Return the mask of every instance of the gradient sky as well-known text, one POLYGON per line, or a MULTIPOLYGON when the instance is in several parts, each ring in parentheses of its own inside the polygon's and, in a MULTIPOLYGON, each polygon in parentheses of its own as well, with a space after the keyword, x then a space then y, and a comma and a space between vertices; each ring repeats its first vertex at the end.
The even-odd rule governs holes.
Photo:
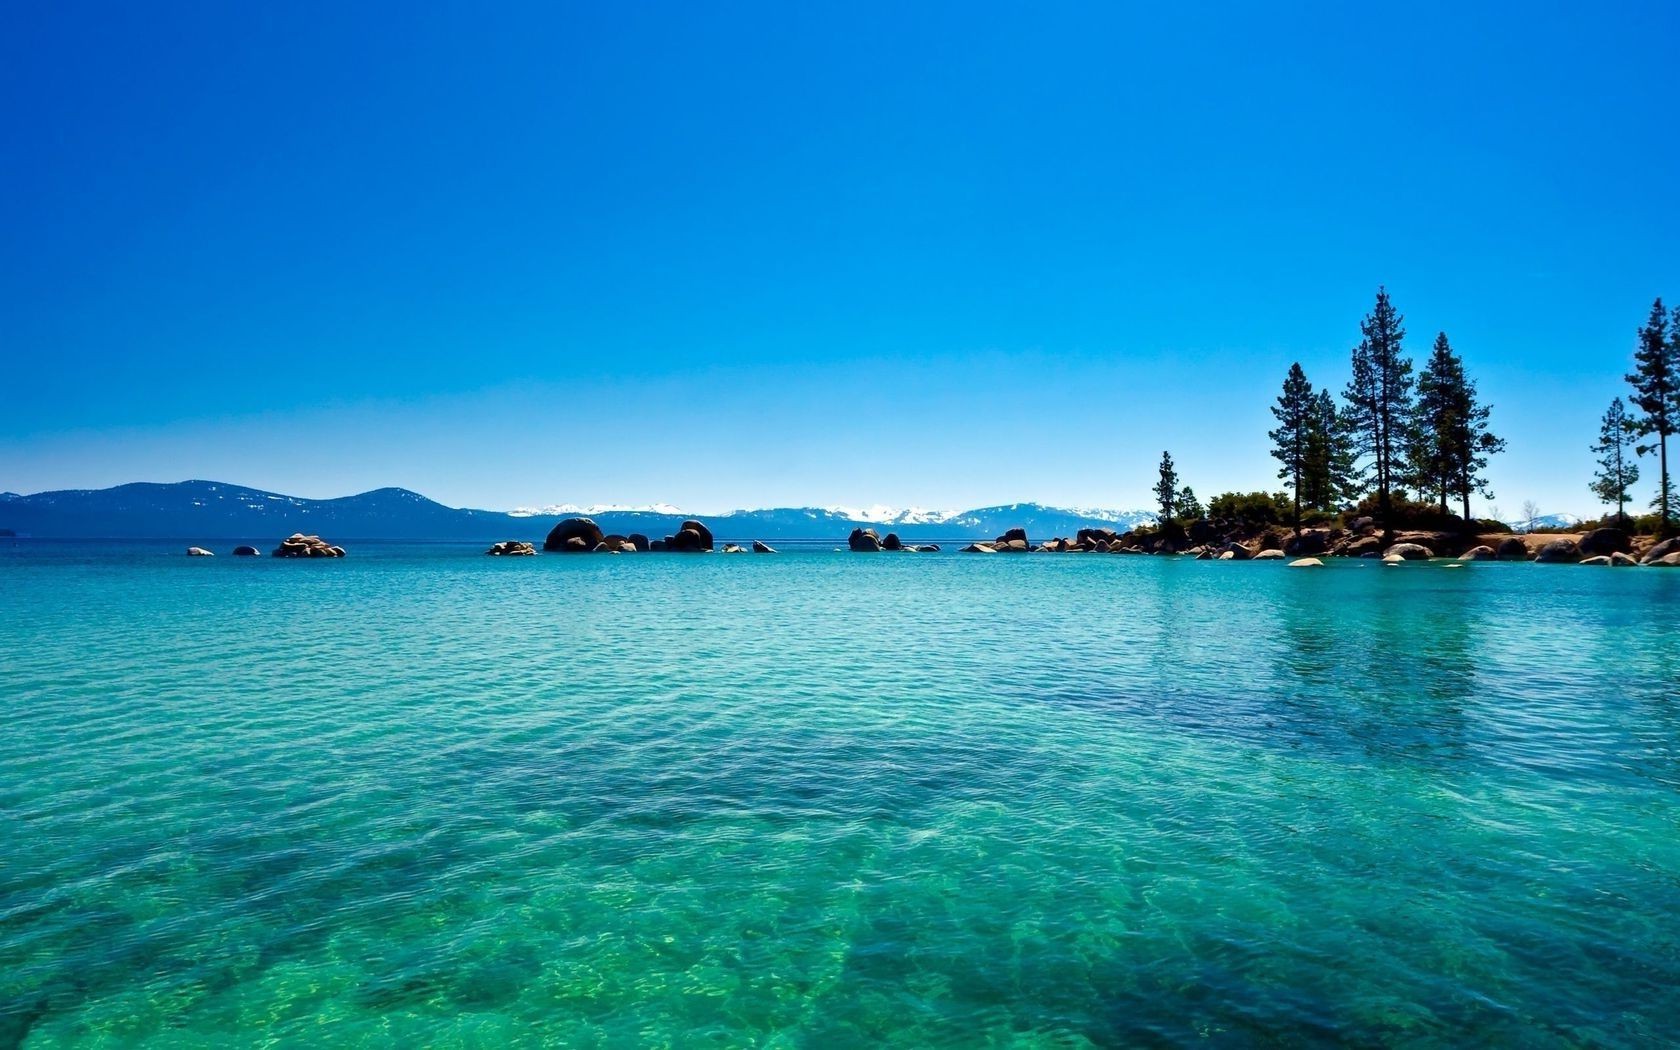
POLYGON ((0 31, 0 488, 20 491, 206 477, 317 497, 401 484, 458 506, 667 501, 698 511, 789 504, 968 506, 1020 500, 1143 507, 1162 447, 1200 494, 1276 486, 1267 410, 1291 361, 1340 391, 1361 317, 1384 282, 1407 317, 1414 357, 1444 328, 1478 380, 1511 447, 1491 471, 1500 510, 1586 511, 1597 420, 1621 383, 1651 298, 1680 299, 1680 8, 1675 5, 801 5, 92 5, 10 4, 0 31))

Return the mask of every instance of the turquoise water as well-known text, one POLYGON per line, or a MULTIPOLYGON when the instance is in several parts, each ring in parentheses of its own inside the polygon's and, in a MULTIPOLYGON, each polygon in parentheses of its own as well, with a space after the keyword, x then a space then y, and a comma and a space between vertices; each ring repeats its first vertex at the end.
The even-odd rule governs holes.
POLYGON ((462 546, 356 546, 342 563, 180 557, 177 545, 0 547, 0 849, 0 1045, 153 1045, 1010 1046, 1301 1044, 1643 1046, 1675 1037, 1680 998, 1680 573, 1526 565, 1332 565, 1322 570, 1107 556, 839 555, 486 558, 462 546))

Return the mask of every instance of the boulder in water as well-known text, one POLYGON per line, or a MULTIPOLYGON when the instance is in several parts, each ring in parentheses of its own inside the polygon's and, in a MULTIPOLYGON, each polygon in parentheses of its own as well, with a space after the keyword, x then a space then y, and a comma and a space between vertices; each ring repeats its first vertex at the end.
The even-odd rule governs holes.
POLYGON ((502 541, 493 544, 484 552, 488 555, 497 556, 533 556, 537 553, 533 544, 525 541, 502 541))
POLYGON ((194 557, 214 557, 213 551, 200 547, 192 546, 187 548, 186 555, 194 557))
POLYGON ((755 553, 777 553, 777 551, 764 542, 755 539, 752 544, 752 551, 755 553))
POLYGON ((1281 560, 1287 557, 1285 553, 1282 549, 1268 549, 1261 551, 1253 556, 1253 560, 1281 560))
POLYGON ((1476 561, 1495 560, 1497 556, 1494 550, 1490 547, 1482 545, 1471 548, 1461 556, 1462 560, 1469 561, 1476 561))
POLYGON ((1595 529, 1579 537, 1577 543, 1579 551, 1584 557, 1605 556, 1617 553, 1629 553, 1632 549, 1631 538, 1621 529, 1608 527, 1595 529))
POLYGON ((878 552, 882 550, 882 544, 879 536, 873 528, 854 528, 848 539, 848 546, 852 552, 878 552))
POLYGON ((235 548, 232 553, 235 556, 247 557, 254 556, 259 556, 260 552, 254 546, 246 545, 242 545, 235 548))
POLYGON ((1289 567, 1323 567, 1323 561, 1315 557, 1308 557, 1298 559, 1289 563, 1289 567))
POLYGON ((1526 561, 1529 557, 1527 545, 1520 539, 1513 537, 1501 541, 1496 552, 1498 560, 1507 561, 1526 561))
POLYGON ((566 519, 556 524, 545 539, 543 549, 548 551, 585 552, 594 550, 604 539, 603 532, 592 519, 585 517, 575 517, 566 519))
POLYGON ((341 557, 345 555, 343 548, 327 544, 318 536, 295 533, 280 544, 272 553, 274 557, 298 558, 341 557))
POLYGON ((1573 563, 1580 561, 1581 553, 1578 545, 1574 540, 1562 539, 1546 543, 1537 554, 1535 560, 1541 563, 1573 563))
POLYGON ((888 551, 900 551, 905 548, 899 536, 894 532, 889 532, 881 542, 881 549, 888 551))
POLYGON ((1402 542, 1390 546, 1384 553, 1385 562, 1390 556, 1397 556, 1405 560, 1427 560, 1433 556, 1432 550, 1418 543, 1402 542))

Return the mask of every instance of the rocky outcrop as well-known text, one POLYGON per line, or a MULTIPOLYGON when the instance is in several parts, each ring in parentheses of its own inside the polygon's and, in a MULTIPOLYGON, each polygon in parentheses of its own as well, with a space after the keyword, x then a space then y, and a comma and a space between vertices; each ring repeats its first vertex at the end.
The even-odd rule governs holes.
POLYGON ((280 544, 272 553, 274 557, 296 558, 345 557, 345 552, 343 548, 326 543, 318 536, 295 533, 280 544))
POLYGON ((198 557, 213 557, 214 553, 207 549, 195 546, 190 546, 186 551, 187 556, 198 557))
POLYGON ((235 548, 231 554, 242 557, 259 556, 260 552, 256 547, 248 545, 242 545, 235 548))
POLYGON ((534 556, 537 552, 533 544, 523 541, 501 541, 494 544, 484 552, 488 555, 497 556, 534 556))
POLYGON ((905 548, 899 536, 893 532, 889 532, 881 542, 881 549, 888 551, 900 551, 905 548))
POLYGON ((1381 536, 1368 535, 1349 540, 1338 549, 1337 553, 1347 557, 1376 557, 1381 555, 1383 546, 1381 536))
POLYGON ((755 553, 777 553, 777 551, 762 541, 754 540, 752 544, 752 551, 755 553))
POLYGON ((1569 563, 1578 562, 1581 558, 1581 552, 1579 546, 1574 540, 1562 539, 1545 544, 1536 555, 1535 560, 1541 563, 1569 563))
POLYGON ((1529 557, 1527 545, 1520 539, 1512 537, 1501 542, 1498 547, 1496 553, 1498 560, 1505 561, 1526 561, 1529 557))
POLYGON ((878 552, 882 550, 882 544, 878 533, 872 528, 854 528, 848 539, 849 549, 854 552, 878 552))
POLYGON ((1330 549, 1331 535, 1328 529, 1305 529, 1286 540, 1282 548, 1286 554, 1294 556, 1324 554, 1330 549))
POLYGON ((1680 550, 1641 563, 1649 567, 1656 567, 1673 568, 1680 567, 1680 550))
POLYGON ((727 554, 743 554, 748 552, 745 547, 735 544, 727 544, 723 549, 722 553, 727 554))
POLYGON ((1646 564, 1652 564, 1672 554, 1680 553, 1680 536, 1657 543, 1644 554, 1640 561, 1646 564))
POLYGON ((543 550, 575 553, 592 552, 604 539, 603 532, 592 519, 585 517, 576 517, 563 520, 555 525, 546 538, 543 545, 543 550))
POLYGON ((1599 528, 1582 535, 1577 542, 1579 551, 1583 557, 1607 556, 1618 553, 1629 553, 1633 550, 1630 536, 1622 530, 1615 528, 1599 528))
POLYGON ((1404 560, 1426 560, 1434 556, 1433 551, 1419 543, 1411 542, 1400 542, 1389 547, 1384 553, 1385 562, 1389 557, 1397 556, 1404 560))
POLYGON ((1472 548, 1461 555, 1462 559, 1468 561, 1491 561, 1497 558, 1496 552, 1490 547, 1483 545, 1472 548))
POLYGON ((700 552, 710 552, 714 550, 714 538, 709 528, 699 521, 690 519, 682 522, 676 532, 663 540, 662 550, 691 553, 700 552))

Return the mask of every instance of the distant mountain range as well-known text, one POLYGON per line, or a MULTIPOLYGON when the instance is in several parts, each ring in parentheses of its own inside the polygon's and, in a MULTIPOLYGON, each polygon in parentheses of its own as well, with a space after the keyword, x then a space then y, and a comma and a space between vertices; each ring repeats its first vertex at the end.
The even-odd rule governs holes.
POLYGON ((1572 513, 1556 513, 1528 519, 1509 520, 1502 523, 1515 531, 1522 532, 1544 532, 1570 528, 1579 524, 1583 520, 1572 513))
POLYGON ((719 540, 842 540, 856 527, 896 531, 904 540, 922 542, 996 537, 1008 528, 1024 527, 1032 538, 1072 535, 1082 528, 1107 527, 1123 530, 1155 520, 1153 513, 1019 503, 961 511, 895 510, 888 508, 776 508, 694 516, 670 505, 520 508, 510 512, 450 508, 406 489, 386 488, 336 499, 312 500, 213 481, 187 481, 176 483, 136 483, 96 490, 63 490, 24 495, 0 492, 0 528, 24 537, 210 540, 240 540, 262 545, 296 532, 320 534, 334 543, 362 539, 415 539, 492 541, 510 539, 540 540, 563 517, 590 516, 608 533, 666 536, 686 517, 706 520, 719 540))

